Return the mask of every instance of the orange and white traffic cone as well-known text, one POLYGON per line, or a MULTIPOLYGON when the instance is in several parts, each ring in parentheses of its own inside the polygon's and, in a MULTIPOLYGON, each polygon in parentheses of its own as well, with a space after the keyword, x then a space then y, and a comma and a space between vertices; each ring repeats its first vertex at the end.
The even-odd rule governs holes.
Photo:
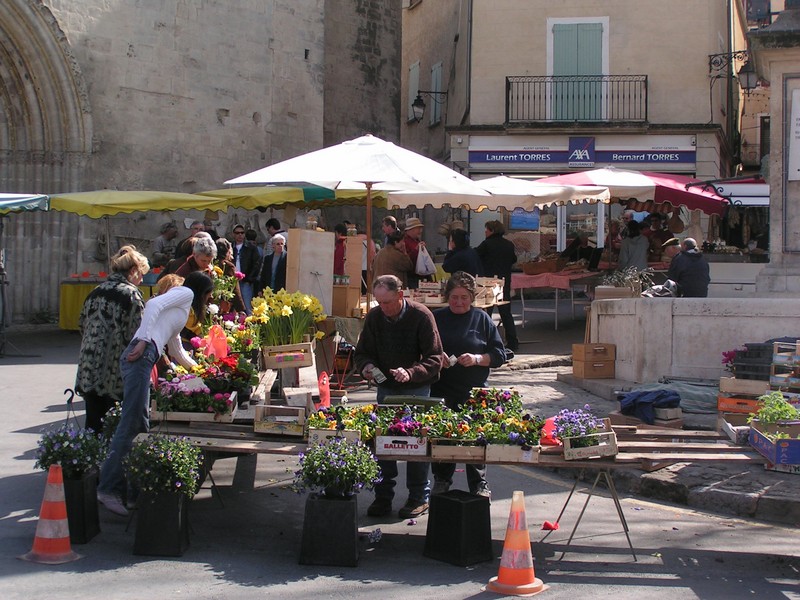
POLYGON ((514 491, 502 556, 497 578, 493 577, 486 586, 486 590, 505 595, 526 596, 532 596, 547 588, 542 581, 535 576, 530 540, 525 511, 523 491, 514 491))
POLYGON ((82 556, 72 551, 71 546, 63 482, 62 466, 58 465, 50 465, 47 482, 32 550, 28 553, 17 558, 24 560, 45 564, 62 564, 82 558, 82 556))

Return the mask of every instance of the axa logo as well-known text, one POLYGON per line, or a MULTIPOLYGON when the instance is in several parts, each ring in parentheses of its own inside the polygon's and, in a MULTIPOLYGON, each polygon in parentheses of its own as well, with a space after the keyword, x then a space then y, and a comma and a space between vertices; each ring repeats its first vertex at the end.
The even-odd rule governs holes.
POLYGON ((590 154, 588 149, 575 149, 569 157, 569 161, 586 161, 590 160, 590 154))

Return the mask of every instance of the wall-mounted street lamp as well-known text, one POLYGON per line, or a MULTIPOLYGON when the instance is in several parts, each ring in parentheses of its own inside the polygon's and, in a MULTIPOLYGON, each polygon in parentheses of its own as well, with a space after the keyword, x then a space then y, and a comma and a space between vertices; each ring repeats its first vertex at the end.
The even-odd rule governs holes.
POLYGON ((420 122, 423 118, 426 107, 426 104, 422 96, 424 94, 431 98, 437 104, 443 104, 447 95, 447 92, 433 91, 418 90, 417 95, 412 104, 413 117, 415 122, 420 122))
POLYGON ((741 89, 747 94, 758 86, 758 77, 749 59, 749 54, 747 50, 734 51, 736 52, 715 54, 709 55, 709 74, 711 78, 711 86, 717 80, 723 77, 730 76, 738 80, 741 89), (744 63, 735 77, 728 72, 728 67, 737 61, 744 63))

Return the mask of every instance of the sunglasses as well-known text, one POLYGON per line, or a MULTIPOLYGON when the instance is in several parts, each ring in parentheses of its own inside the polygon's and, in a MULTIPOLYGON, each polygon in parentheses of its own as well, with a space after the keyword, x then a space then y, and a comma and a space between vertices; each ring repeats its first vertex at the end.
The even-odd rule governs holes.
POLYGON ((246 232, 242 230, 243 231, 236 231, 232 232, 236 235, 243 234, 246 232))

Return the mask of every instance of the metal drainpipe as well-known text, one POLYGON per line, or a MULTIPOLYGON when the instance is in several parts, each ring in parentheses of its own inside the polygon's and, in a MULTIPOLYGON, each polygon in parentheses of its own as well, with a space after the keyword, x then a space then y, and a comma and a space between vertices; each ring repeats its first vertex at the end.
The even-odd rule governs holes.
MULTIPOLYGON (((735 144, 734 130, 736 121, 733 109, 734 105, 733 98, 733 85, 735 72, 734 61, 731 57, 727 68, 729 69, 727 80, 727 127, 728 151, 728 164, 725 175, 731 175, 735 153, 734 142, 735 144)), ((727 0, 727 51, 730 56, 733 51, 733 11, 732 4, 734 0, 727 0)))

